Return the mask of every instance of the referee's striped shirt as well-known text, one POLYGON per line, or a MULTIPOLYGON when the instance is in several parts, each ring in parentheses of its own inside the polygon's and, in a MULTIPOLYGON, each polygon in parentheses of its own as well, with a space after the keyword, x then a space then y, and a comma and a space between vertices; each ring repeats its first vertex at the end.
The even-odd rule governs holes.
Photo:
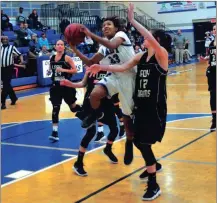
POLYGON ((14 54, 18 56, 22 55, 21 54, 17 49, 15 46, 11 45, 9 45, 5 47, 2 44, 1 46, 1 67, 6 67, 14 64, 14 60, 13 55, 14 54))

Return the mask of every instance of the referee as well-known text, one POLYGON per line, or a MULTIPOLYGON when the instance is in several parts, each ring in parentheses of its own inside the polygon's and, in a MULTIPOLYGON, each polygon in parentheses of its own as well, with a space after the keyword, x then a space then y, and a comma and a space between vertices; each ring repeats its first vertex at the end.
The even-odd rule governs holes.
POLYGON ((14 67, 14 58, 13 60, 14 54, 20 57, 21 63, 23 63, 23 58, 21 54, 16 48, 15 46, 11 45, 9 45, 8 37, 6 36, 2 36, 1 41, 2 42, 1 47, 1 79, 3 84, 3 88, 1 94, 1 102, 2 104, 1 109, 6 109, 6 105, 5 104, 8 94, 11 100, 11 105, 15 105, 18 99, 11 85, 11 81, 14 67))

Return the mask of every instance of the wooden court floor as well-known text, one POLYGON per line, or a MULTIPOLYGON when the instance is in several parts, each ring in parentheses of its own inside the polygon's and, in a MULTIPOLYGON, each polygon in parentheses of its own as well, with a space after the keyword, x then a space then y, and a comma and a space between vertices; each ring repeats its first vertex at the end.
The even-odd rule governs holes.
MULTIPOLYGON (((179 114, 188 115, 188 118, 181 119, 168 122, 164 140, 154 146, 154 151, 157 157, 163 165, 163 171, 157 174, 157 179, 162 191, 162 195, 157 199, 151 202, 158 203, 212 203, 216 202, 216 133, 209 133, 211 117, 207 116, 194 117, 197 114, 210 114, 209 99, 209 95, 205 73, 207 65, 206 63, 198 63, 169 69, 176 74, 168 76, 167 86, 168 96, 168 114, 179 114)), ((98 203, 139 203, 146 187, 146 183, 139 180, 139 175, 144 171, 144 162, 138 150, 134 147, 134 158, 133 163, 129 166, 124 166, 123 161, 124 147, 125 139, 116 141, 113 148, 120 162, 115 165, 109 163, 102 153, 102 147, 97 148, 87 153, 85 160, 85 168, 90 176, 86 177, 80 177, 74 174, 72 167, 76 157, 69 158, 62 162, 51 167, 46 168, 27 177, 2 186, 1 197, 3 203, 70 203, 75 202, 98 203)), ((2 123, 19 122, 50 119, 51 115, 51 105, 47 101, 48 93, 20 99, 18 105, 9 108, 2 112, 2 123)), ((71 118, 73 115, 65 104, 62 106, 61 118, 71 118)))

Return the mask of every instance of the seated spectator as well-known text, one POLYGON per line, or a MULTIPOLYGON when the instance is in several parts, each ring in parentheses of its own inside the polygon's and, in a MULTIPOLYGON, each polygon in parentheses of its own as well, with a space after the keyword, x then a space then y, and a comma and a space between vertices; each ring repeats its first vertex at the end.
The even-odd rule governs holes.
POLYGON ((41 29, 43 28, 43 24, 42 26, 41 22, 38 21, 38 17, 37 10, 35 9, 33 9, 31 14, 30 14, 28 18, 29 18, 29 21, 32 29, 42 30, 41 29))
POLYGON ((20 25, 20 23, 25 23, 26 22, 26 18, 24 14, 23 13, 23 8, 21 7, 20 6, 18 15, 16 19, 17 25, 20 25))
POLYGON ((13 27, 11 23, 8 21, 10 21, 8 16, 2 12, 4 11, 2 9, 1 11, 1 29, 4 31, 10 29, 8 30, 13 31, 13 27))
POLYGON ((59 25, 59 27, 62 35, 63 33, 64 35, 64 32, 66 28, 70 23, 70 21, 66 19, 63 19, 59 25))
POLYGON ((46 46, 47 50, 51 49, 50 48, 48 40, 46 37, 45 33, 42 33, 41 36, 38 41, 39 47, 41 50, 43 46, 46 46))
POLYGON ((31 36, 34 34, 35 34, 32 30, 28 28, 28 23, 24 23, 24 27, 25 31, 27 34, 27 39, 30 40, 31 40, 31 36))
POLYGON ((93 45, 94 43, 92 39, 90 37, 86 36, 85 37, 85 48, 88 49, 84 52, 87 52, 84 54, 92 53, 93 49, 93 45))
POLYGON ((48 56, 52 54, 48 51, 46 46, 44 45, 43 44, 41 51, 39 52, 39 56, 48 55, 48 56))
POLYGON ((36 58, 39 54, 40 51, 39 46, 37 40, 37 35, 35 34, 34 33, 31 37, 31 41, 29 43, 29 57, 33 59, 37 59, 36 58))
POLYGON ((25 29, 24 27, 24 23, 20 23, 20 29, 14 32, 18 33, 17 34, 17 38, 14 42, 15 46, 19 47, 23 47, 28 46, 30 40, 27 39, 28 34, 25 29))
POLYGON ((14 58, 14 62, 15 76, 16 78, 20 77, 24 77, 25 75, 26 64, 25 62, 21 62, 20 57, 19 57, 15 55, 14 58))
POLYGON ((186 40, 185 46, 184 49, 184 54, 183 52, 184 58, 184 62, 186 63, 190 61, 190 57, 192 57, 192 55, 188 49, 189 45, 189 40, 186 40))
POLYGON ((139 44, 135 45, 135 52, 136 54, 142 52, 142 51, 139 45, 137 45, 139 44))

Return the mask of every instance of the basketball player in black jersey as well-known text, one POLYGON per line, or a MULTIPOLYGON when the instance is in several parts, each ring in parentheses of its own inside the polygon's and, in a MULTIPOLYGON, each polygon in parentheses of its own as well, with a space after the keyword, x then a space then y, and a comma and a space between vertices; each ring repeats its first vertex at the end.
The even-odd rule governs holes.
MULTIPOLYGON (((114 106, 111 99, 105 98, 102 101, 102 102, 100 107, 102 112, 104 113, 104 117, 98 121, 105 124, 109 126, 110 132, 108 136, 108 138, 106 146, 103 151, 105 155, 107 155, 109 159, 112 163, 118 163, 118 160, 112 151, 112 145, 114 141, 118 134, 118 130, 114 106)), ((86 91, 82 108, 82 111, 79 112, 75 115, 82 120, 91 112, 89 97, 95 85, 95 84, 98 80, 103 78, 106 74, 107 73, 102 71, 96 74, 95 77, 89 77, 89 73, 86 73, 82 81, 77 83, 72 83, 72 82, 68 80, 64 80, 59 83, 63 86, 66 86, 72 88, 80 88, 87 87, 87 91, 86 91)), ((76 173, 80 176, 87 176, 87 172, 84 170, 83 165, 83 158, 85 154, 87 148, 91 140, 92 140, 96 133, 96 122, 92 127, 88 128, 85 135, 82 140, 81 143, 79 150, 77 161, 75 163, 73 168, 76 173)))
POLYGON ((167 107, 166 80, 168 69, 168 50, 170 49, 171 41, 171 37, 162 30, 153 30, 151 33, 134 19, 134 8, 133 4, 130 4, 128 14, 129 20, 132 24, 141 34, 144 38, 146 47, 148 51, 144 53, 139 53, 128 62, 121 65, 114 65, 106 66, 94 65, 86 70, 93 75, 99 71, 122 72, 132 68, 137 65, 136 84, 134 98, 135 105, 134 112, 134 125, 135 129, 134 144, 140 151, 146 163, 148 175, 148 187, 142 199, 145 200, 152 200, 158 197, 161 193, 160 188, 156 181, 156 160, 152 148, 152 144, 154 144, 158 141, 161 142, 164 134, 166 125, 167 107))
POLYGON ((216 131, 216 25, 214 25, 213 28, 213 35, 215 36, 214 40, 210 43, 209 48, 209 58, 208 56, 209 62, 209 66, 206 71, 206 75, 208 80, 208 89, 210 93, 210 106, 212 114, 212 123, 210 129, 211 132, 216 131))
POLYGON ((62 40, 60 40, 56 42, 55 48, 58 54, 51 56, 50 61, 50 71, 52 71, 52 77, 51 75, 52 85, 50 89, 50 100, 53 106, 52 115, 53 131, 49 139, 56 141, 60 140, 59 139, 58 134, 58 130, 59 116, 60 108, 63 98, 66 103, 67 103, 69 107, 72 112, 76 112, 80 110, 80 106, 75 103, 77 99, 76 98, 76 90, 72 88, 64 87, 60 86, 60 81, 64 79, 70 79, 72 75, 73 74, 77 73, 77 70, 75 65, 72 59, 64 53, 65 48, 64 43, 62 40))

